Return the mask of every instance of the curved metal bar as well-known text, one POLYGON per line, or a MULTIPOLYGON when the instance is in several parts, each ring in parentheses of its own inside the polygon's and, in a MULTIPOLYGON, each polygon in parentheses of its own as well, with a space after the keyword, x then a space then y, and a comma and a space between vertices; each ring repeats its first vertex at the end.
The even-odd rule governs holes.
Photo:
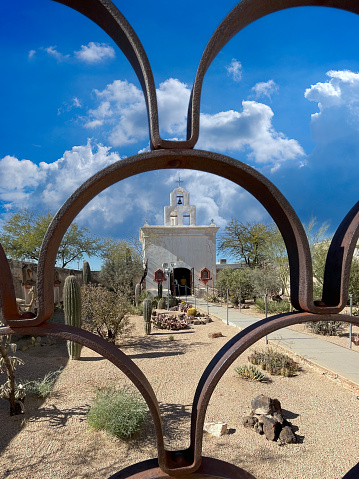
POLYGON ((134 384, 144 398, 150 410, 154 424, 157 440, 158 453, 163 463, 166 456, 164 446, 161 417, 158 402, 154 392, 149 382, 144 374, 136 364, 124 353, 113 344, 87 331, 72 326, 48 322, 38 326, 31 326, 20 328, 0 327, 0 335, 22 334, 38 336, 47 335, 61 338, 79 343, 93 350, 111 362, 127 376, 134 384))
POLYGON ((315 322, 325 320, 350 322, 359 325, 359 318, 347 315, 322 315, 307 313, 290 313, 273 316, 257 322, 243 330, 226 343, 211 361, 204 372, 198 384, 195 394, 192 408, 191 427, 191 444, 189 449, 194 453, 194 464, 198 464, 200 461, 202 450, 203 429, 206 412, 210 399, 215 388, 221 378, 234 361, 247 349, 264 336, 282 328, 309 321, 315 322))
POLYGON ((3 249, 2 245, 0 243, 0 307, 2 308, 4 317, 6 321, 6 319, 12 320, 16 320, 20 315, 17 308, 15 292, 13 284, 13 280, 11 272, 7 258, 3 249))
POLYGON ((340 305, 342 310, 345 306, 348 299, 350 271, 354 251, 359 237, 359 202, 357 202, 349 212, 339 226, 331 242, 327 257, 325 268, 323 290, 323 296, 322 300, 325 305, 340 305))
POLYGON ((187 126, 187 138, 191 140, 194 144, 198 141, 199 131, 200 109, 200 103, 202 86, 204 77, 209 67, 214 59, 224 46, 242 29, 257 20, 272 13, 286 9, 302 6, 316 6, 331 7, 340 9, 359 14, 359 3, 355 0, 248 0, 241 0, 224 19, 217 28, 210 39, 204 51, 198 67, 189 104, 187 126))
POLYGON ((95 196, 108 187, 121 180, 139 173, 160 169, 178 168, 199 170, 209 172, 228 179, 249 191, 267 210, 278 226, 285 241, 289 258, 290 268, 292 303, 297 309, 315 312, 337 312, 336 307, 330 310, 313 305, 313 287, 311 259, 309 247, 306 235, 302 225, 291 205, 274 185, 256 170, 243 163, 225 156, 210 152, 195 150, 159 150, 138 155, 116 162, 95 175, 84 183, 65 203, 57 213, 49 227, 43 242, 38 263, 38 296, 39 310, 37 318, 12 320, 6 317, 8 325, 15 327, 30 325, 36 325, 50 318, 53 312, 53 274, 57 251, 63 237, 71 223, 78 214, 95 196))
POLYGON ((133 68, 140 82, 144 95, 146 103, 149 124, 149 128, 151 144, 154 149, 161 148, 163 141, 160 137, 159 130, 157 101, 155 85, 151 67, 143 46, 135 32, 127 20, 113 3, 109 0, 52 0, 69 7, 81 13, 90 19, 105 31, 121 49, 133 68))

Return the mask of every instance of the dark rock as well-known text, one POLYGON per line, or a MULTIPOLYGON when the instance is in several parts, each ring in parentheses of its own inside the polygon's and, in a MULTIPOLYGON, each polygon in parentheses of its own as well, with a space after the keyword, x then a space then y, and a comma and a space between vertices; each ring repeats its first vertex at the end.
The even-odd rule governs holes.
POLYGON ((285 419, 283 418, 282 414, 278 413, 279 412, 274 412, 273 414, 273 418, 282 425, 285 423, 285 419))
POLYGON ((259 434, 261 435, 264 434, 263 429, 263 423, 257 422, 254 426, 254 431, 259 434))
POLYGON ((272 414, 276 412, 282 416, 283 415, 280 401, 279 400, 275 398, 276 399, 272 399, 272 407, 273 409, 272 414))
POLYGON ((214 338, 223 337, 223 334, 220 332, 217 332, 213 333, 209 333, 208 336, 210 338, 214 338))
POLYGON ((296 437, 293 431, 290 426, 287 426, 283 427, 279 435, 279 439, 282 443, 286 444, 290 444, 298 442, 297 441, 296 437))
POLYGON ((258 423, 258 418, 253 416, 246 416, 242 418, 242 424, 245 426, 243 427, 252 428, 258 423))
POLYGON ((280 423, 277 422, 273 417, 269 416, 264 416, 262 417, 263 425, 263 431, 265 435, 267 440, 276 441, 278 438, 281 427, 280 423))

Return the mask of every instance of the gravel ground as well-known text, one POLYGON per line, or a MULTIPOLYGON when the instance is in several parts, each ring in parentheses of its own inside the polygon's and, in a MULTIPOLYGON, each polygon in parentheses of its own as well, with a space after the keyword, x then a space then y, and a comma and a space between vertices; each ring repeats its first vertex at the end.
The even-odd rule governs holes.
MULTIPOLYGON (((235 373, 234 367, 248 361, 246 352, 223 376, 212 397, 207 413, 206 421, 227 422, 230 433, 220 438, 205 436, 203 454, 231 462, 250 472, 256 479, 339 479, 359 461, 357 416, 359 403, 357 394, 343 388, 336 382, 303 363, 301 372, 294 378, 273 377, 270 384, 245 381, 235 373), (251 399, 261 393, 279 399, 287 417, 296 429, 298 444, 281 446, 241 426, 241 417, 250 411, 251 399)), ((58 342, 32 348, 18 354, 25 360, 25 366, 18 369, 18 375, 32 379, 65 364, 51 396, 44 401, 26 398, 26 412, 25 416, 9 417, 7 401, 0 401, 0 477, 12 479, 42 478, 63 479, 103 479, 131 464, 156 456, 154 435, 150 422, 139 437, 126 443, 109 437, 104 433, 90 430, 86 422, 86 412, 94 398, 97 387, 129 384, 127 378, 110 363, 88 349, 83 348, 81 361, 67 361, 65 343, 58 342)), ((190 411, 196 385, 209 360, 238 330, 217 320, 209 324, 195 326, 189 330, 174 332, 154 330, 150 336, 143 335, 143 318, 133 317, 134 330, 130 337, 121 347, 147 375, 161 405, 167 447, 174 449, 188 447, 190 411), (207 334, 222 331, 223 338, 210 339, 207 334)), ((253 347, 264 348, 264 342, 260 342, 253 347)))

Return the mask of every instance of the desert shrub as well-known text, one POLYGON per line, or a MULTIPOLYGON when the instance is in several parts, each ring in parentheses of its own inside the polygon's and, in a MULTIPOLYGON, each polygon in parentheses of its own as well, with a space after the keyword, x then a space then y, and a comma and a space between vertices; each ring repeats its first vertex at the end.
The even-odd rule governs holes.
POLYGON ((42 378, 35 380, 25 382, 24 386, 26 393, 33 394, 41 398, 47 398, 51 393, 58 378, 61 373, 63 368, 59 368, 59 369, 48 373, 42 378))
MULTIPOLYGON (((268 301, 267 304, 267 311, 269 315, 286 313, 291 311, 291 303, 288 301, 283 301, 279 302, 275 301, 268 301)), ((265 312, 265 301, 261 298, 257 298, 255 304, 257 310, 263 313, 265 312)))
POLYGON ((165 313, 161 313, 152 317, 152 321, 153 325, 159 329, 179 330, 188 328, 188 324, 186 320, 174 315, 170 315, 165 313))
POLYGON ((236 373, 242 378, 244 379, 256 381, 261 382, 269 382, 269 378, 253 365, 243 365, 236 368, 235 369, 236 373))
POLYGON ((272 375, 279 375, 287 377, 293 376, 298 372, 299 368, 298 364, 290 357, 288 355, 281 353, 277 351, 272 348, 268 348, 265 352, 254 351, 248 358, 249 362, 255 365, 259 365, 262 369, 267 371, 272 375))
POLYGON ((125 335, 130 331, 129 316, 133 310, 131 304, 128 300, 126 295, 109 290, 101 285, 89 284, 81 288, 82 310, 82 319, 84 328, 92 332, 97 332, 102 337, 111 342, 115 342, 116 338, 120 335, 125 335))
POLYGON ((111 388, 105 388, 97 391, 96 399, 87 414, 87 420, 90 427, 96 430, 105 430, 108 434, 123 440, 130 438, 139 432, 147 416, 147 406, 144 400, 138 395, 127 388, 118 390, 111 388))
POLYGON ((340 321, 319 321, 317 322, 310 322, 306 323, 306 326, 312 333, 320 335, 331 336, 340 336, 344 331, 344 323, 340 321))
POLYGON ((187 312, 188 309, 192 308, 192 305, 190 303, 186 302, 184 302, 182 301, 179 305, 179 311, 183 312, 187 312))

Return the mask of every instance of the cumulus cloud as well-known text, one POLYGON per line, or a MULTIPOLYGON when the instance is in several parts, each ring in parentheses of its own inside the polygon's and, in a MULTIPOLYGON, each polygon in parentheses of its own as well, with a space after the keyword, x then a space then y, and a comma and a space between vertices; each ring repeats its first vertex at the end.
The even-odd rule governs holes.
POLYGON ((357 142, 357 134, 359 127, 359 74, 348 70, 338 71, 327 71, 327 75, 330 79, 325 82, 319 82, 307 89, 304 95, 309 101, 318 102, 319 111, 311 115, 311 124, 313 139, 320 144, 331 143, 335 140, 353 135, 352 141, 357 142))
POLYGON ((9 204, 14 208, 21 208, 25 207, 34 208, 40 207, 54 211, 87 179, 101 169, 120 159, 119 155, 110 151, 110 148, 99 145, 93 146, 89 140, 86 146, 76 146, 64 153, 63 157, 52 163, 42 162, 38 165, 28 160, 20 160, 12 156, 6 156, 0 160, 0 201, 9 204))
POLYGON ((233 58, 230 64, 231 65, 226 66, 227 73, 231 76, 234 81, 237 82, 241 81, 242 77, 242 64, 234 58, 233 58))
POLYGON ((275 131, 272 125, 272 118, 274 114, 269 106, 253 101, 242 101, 243 111, 239 112, 232 110, 218 113, 214 115, 201 114, 201 132, 199 142, 199 147, 219 151, 241 151, 245 149, 250 149, 248 156, 258 163, 276 163, 291 160, 304 156, 304 150, 296 140, 287 138, 284 134, 275 131))
POLYGON ((74 56, 79 60, 88 63, 98 63, 106 60, 115 58, 115 51, 113 47, 104 43, 89 42, 88 46, 82 45, 80 50, 74 52, 74 56))
MULTIPOLYGON (((201 114, 201 131, 198 147, 222 152, 229 151, 245 151, 248 157, 258 163, 266 163, 271 162, 276 165, 283 161, 296 159, 304 156, 304 151, 296 140, 287 138, 284 134, 275 131, 272 125, 273 112, 269 106, 253 101, 243 101, 243 112, 232 110, 215 114, 201 114)), ((99 102, 97 108, 89 110, 85 127, 92 129, 102 127, 107 135, 107 139, 114 146, 120 146, 138 142, 148 138, 147 116, 143 94, 136 86, 126 81, 116 80, 101 91, 95 90, 95 94, 99 102)), ((159 119, 161 134, 164 138, 174 137, 185 139, 186 131, 186 122, 188 103, 191 94, 189 86, 176 79, 171 78, 160 84, 157 93, 159 109, 159 119)))
POLYGON ((273 94, 278 92, 279 88, 277 84, 272 80, 270 80, 266 82, 261 82, 257 83, 253 88, 252 86, 252 90, 254 94, 257 99, 264 97, 266 97, 270 99, 273 94))

